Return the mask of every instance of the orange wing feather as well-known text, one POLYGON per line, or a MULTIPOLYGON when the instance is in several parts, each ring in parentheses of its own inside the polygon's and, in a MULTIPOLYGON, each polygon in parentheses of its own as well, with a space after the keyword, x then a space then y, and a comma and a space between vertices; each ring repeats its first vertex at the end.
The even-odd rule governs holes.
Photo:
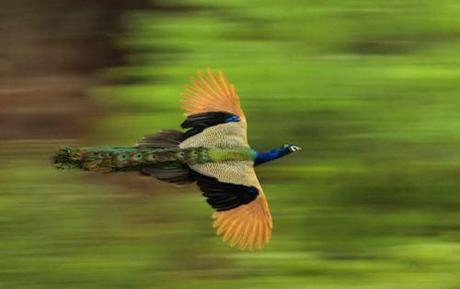
POLYGON ((216 111, 226 111, 240 116, 240 118, 245 119, 244 113, 241 108, 240 105, 239 97, 233 84, 229 83, 222 71, 218 71, 217 75, 212 69, 208 68, 208 74, 206 75, 198 71, 198 79, 191 78, 192 85, 185 85, 186 91, 182 94, 183 100, 181 101, 182 107, 187 115, 205 112, 216 111))
POLYGON ((238 245, 241 250, 247 249, 252 250, 257 249, 261 249, 271 240, 271 233, 273 226, 272 219, 270 214, 265 196, 262 193, 257 199, 250 203, 228 211, 215 212, 213 216, 214 220, 213 228, 216 228, 218 235, 222 235, 224 241, 229 243, 231 247, 238 245))

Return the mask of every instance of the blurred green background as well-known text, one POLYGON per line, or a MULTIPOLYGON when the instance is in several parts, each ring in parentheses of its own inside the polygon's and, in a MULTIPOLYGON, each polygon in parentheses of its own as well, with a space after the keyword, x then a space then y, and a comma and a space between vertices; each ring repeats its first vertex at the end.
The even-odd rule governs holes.
POLYGON ((440 288, 460 289, 460 116, 460 4, 454 0, 398 0, 382 1, 360 0, 209 1, 197 0, 169 1, 0 0, 0 288, 291 288, 440 288), (272 243, 262 252, 243 252, 227 247, 211 229, 211 210, 194 185, 178 188, 135 174, 99 174, 77 171, 57 171, 50 165, 50 157, 60 145, 132 145, 140 136, 165 128, 178 128, 183 118, 178 101, 187 78, 208 65, 223 70, 237 87, 249 122, 249 140, 253 147, 263 150, 288 142, 302 146, 304 151, 256 169, 270 203, 275 225, 272 243))

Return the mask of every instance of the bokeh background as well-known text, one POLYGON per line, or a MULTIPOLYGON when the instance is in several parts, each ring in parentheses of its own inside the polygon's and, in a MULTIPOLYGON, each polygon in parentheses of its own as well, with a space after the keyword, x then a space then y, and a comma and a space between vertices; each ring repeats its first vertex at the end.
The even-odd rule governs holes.
POLYGON ((319 288, 409 288, 460 289, 460 3, 455 0, 352 0, 216 1, 194 0, 171 1, 73 0, 0 0, 0 288, 203 288, 319 288), (275 224, 273 240, 263 252, 242 252, 225 246, 211 228, 211 211, 194 185, 178 188, 135 174, 106 174, 54 170, 49 158, 60 145, 131 145, 141 136, 165 128, 177 128, 183 119, 178 100, 188 77, 208 65, 223 70, 237 86, 248 120, 251 146, 263 150, 290 142, 304 147, 303 151, 256 169, 271 206, 275 224))

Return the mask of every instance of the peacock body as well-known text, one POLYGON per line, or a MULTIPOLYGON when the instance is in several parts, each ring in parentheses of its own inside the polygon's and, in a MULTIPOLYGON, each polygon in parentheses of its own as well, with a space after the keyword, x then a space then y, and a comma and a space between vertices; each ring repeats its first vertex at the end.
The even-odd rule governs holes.
POLYGON ((248 146, 246 118, 240 106, 239 99, 234 86, 228 82, 222 72, 214 73, 210 68, 207 75, 199 74, 199 80, 192 79, 192 85, 186 86, 187 90, 183 95, 182 105, 187 117, 181 125, 187 131, 164 130, 152 135, 145 136, 132 147, 64 147, 55 152, 54 161, 57 168, 79 168, 85 170, 102 172, 125 171, 138 171, 146 175, 150 175, 160 180, 181 185, 195 181, 211 206, 215 209, 213 225, 219 235, 232 246, 238 245, 242 249, 261 249, 271 238, 273 224, 267 201, 253 167, 301 149, 293 145, 285 145, 263 153, 248 146))

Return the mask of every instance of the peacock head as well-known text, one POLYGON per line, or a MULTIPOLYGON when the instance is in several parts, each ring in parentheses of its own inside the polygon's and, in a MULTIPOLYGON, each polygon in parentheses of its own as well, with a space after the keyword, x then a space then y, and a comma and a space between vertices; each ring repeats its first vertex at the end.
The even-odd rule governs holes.
POLYGON ((291 144, 284 144, 283 147, 288 149, 289 151, 289 153, 302 150, 302 148, 298 146, 291 144))
POLYGON ((264 152, 258 151, 257 152, 254 164, 257 165, 282 157, 296 151, 300 151, 301 147, 291 144, 286 144, 281 147, 275 148, 269 151, 264 152))

